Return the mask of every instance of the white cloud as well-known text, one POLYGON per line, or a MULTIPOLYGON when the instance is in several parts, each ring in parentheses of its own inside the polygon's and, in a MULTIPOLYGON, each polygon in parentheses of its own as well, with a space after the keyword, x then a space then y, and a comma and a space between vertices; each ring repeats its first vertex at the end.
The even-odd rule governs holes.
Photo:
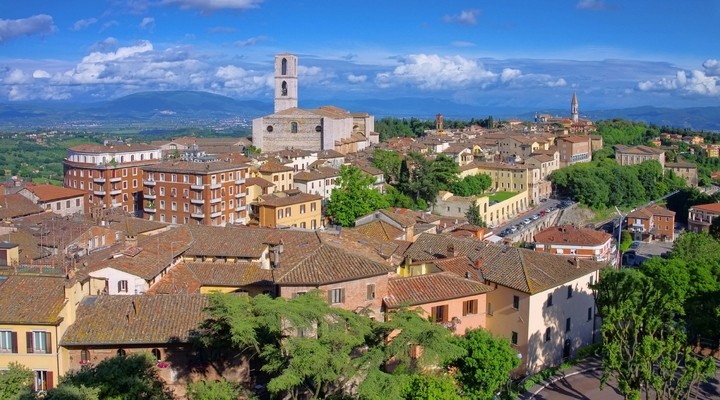
POLYGON ((520 70, 511 68, 504 68, 501 74, 501 81, 505 83, 511 80, 516 79, 522 75, 522 73, 520 70))
POLYGON ((310 66, 298 65, 298 77, 303 81, 301 82, 316 85, 326 85, 331 83, 337 76, 334 72, 325 70, 319 67, 315 66, 310 66))
POLYGON ((164 5, 173 6, 178 6, 182 9, 198 9, 204 12, 211 12, 224 9, 244 10, 258 7, 263 0, 162 0, 160 3, 164 5))
POLYGON ((22 70, 18 69, 14 69, 4 78, 3 83, 11 85, 26 83, 30 79, 22 70))
POLYGON ((95 18, 89 18, 87 19, 81 19, 77 21, 73 24, 72 31, 79 31, 85 29, 99 21, 95 18))
POLYGON ((601 0, 580 0, 576 6, 577 9, 590 10, 604 10, 608 8, 607 4, 601 0))
POLYGON ((144 17, 138 26, 142 29, 152 28, 154 24, 155 20, 154 18, 150 17, 144 17))
POLYGON ((347 76, 347 80, 351 83, 355 84, 360 83, 365 83, 367 79, 367 75, 356 75, 351 73, 347 76))
POLYGON ((52 16, 41 14, 27 18, 11 20, 7 19, 0 19, 0 44, 14 38, 22 36, 27 36, 39 34, 47 34, 55 32, 58 28, 54 25, 52 16))
POLYGON ((263 41, 267 40, 267 37, 263 36, 259 36, 257 37, 252 37, 245 40, 237 41, 234 44, 235 46, 240 47, 246 47, 255 45, 263 41))
POLYGON ((434 90, 454 88, 477 84, 486 84, 496 80, 497 74, 485 69, 483 65, 473 60, 469 60, 459 56, 450 57, 435 55, 418 54, 408 56, 401 65, 396 67, 392 72, 383 72, 376 75, 376 82, 381 88, 406 83, 416 85, 422 89, 429 90, 434 90))
POLYGON ((261 74, 254 71, 248 70, 232 65, 228 65, 223 67, 219 67, 214 75, 221 80, 217 82, 213 82, 212 87, 218 90, 222 88, 229 89, 235 93, 242 94, 257 93, 273 87, 273 76, 271 73, 261 74))
POLYGON ((477 18, 480 14, 480 11, 471 9, 472 10, 464 10, 458 15, 447 15, 443 17, 443 21, 449 23, 457 23, 467 25, 475 25, 477 22, 477 18))
POLYGON ((33 72, 33 78, 38 79, 47 79, 51 77, 51 75, 46 71, 38 69, 33 72))
POLYGON ((653 81, 649 80, 639 82, 637 86, 640 91, 655 91, 678 92, 686 94, 714 97, 715 96, 720 96, 720 62, 714 59, 708 59, 703 64, 704 70, 699 70, 685 71, 683 70, 677 71, 674 77, 664 77, 658 80, 653 81))

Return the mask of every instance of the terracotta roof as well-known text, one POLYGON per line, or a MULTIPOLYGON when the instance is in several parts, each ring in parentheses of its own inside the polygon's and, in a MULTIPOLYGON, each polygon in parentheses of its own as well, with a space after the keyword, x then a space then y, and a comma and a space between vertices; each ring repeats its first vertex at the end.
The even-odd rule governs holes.
POLYGON ((0 206, 0 219, 10 219, 41 213, 45 211, 43 208, 35 204, 30 200, 19 194, 16 193, 4 196, 4 202, 0 206))
POLYGON ((572 143, 577 143, 590 142, 590 138, 587 136, 561 136, 556 139, 556 141, 566 141, 572 143))
POLYGON ((202 263, 187 263, 188 270, 191 270, 202 286, 217 286, 240 287, 251 285, 272 285, 273 280, 272 271, 261 269, 260 263, 240 262, 206 262, 202 263))
POLYGON ((404 278, 390 279, 388 283, 388 295, 382 299, 388 308, 394 308, 424 304, 453 299, 480 295, 489 292, 492 288, 481 283, 459 277, 453 273, 443 272, 404 278))
POLYGON ((193 238, 193 242, 188 249, 185 254, 192 256, 235 257, 253 259, 259 259, 267 247, 263 242, 263 237, 267 233, 261 229, 249 228, 218 227, 202 225, 192 225, 190 228, 193 238))
POLYGON ((649 211, 654 215, 661 216, 670 216, 674 217, 676 213, 664 207, 654 204, 647 207, 645 208, 649 211))
POLYGON ((78 307, 76 322, 67 329, 60 342, 62 346, 97 345, 123 345, 146 344, 187 343, 200 323, 208 316, 204 310, 208 305, 208 297, 204 295, 167 294, 163 295, 97 296, 86 296, 78 307))
POLYGON ((339 177, 340 173, 338 169, 333 168, 329 167, 319 167, 310 169, 296 173, 293 178, 294 182, 306 182, 331 178, 339 177))
POLYGON ((466 256, 459 256, 443 259, 439 259, 431 262, 440 270, 452 273, 459 277, 481 282, 481 277, 473 262, 466 256))
POLYGON ((608 233, 588 228, 574 226, 574 225, 567 224, 560 226, 552 226, 542 231, 535 234, 534 239, 535 243, 552 244, 558 244, 582 246, 597 246, 602 245, 612 239, 612 236, 608 233))
POLYGON ((696 210, 707 211, 716 213, 720 213, 720 203, 710 203, 708 204, 696 205, 691 207, 692 210, 696 210))
POLYGON ((117 215, 115 216, 109 216, 108 221, 108 226, 113 229, 120 231, 127 235, 135 236, 149 233, 169 228, 171 224, 155 221, 151 221, 144 219, 129 216, 117 215))
POLYGON ((339 119, 350 118, 351 114, 346 110, 333 106, 322 106, 317 109, 311 111, 315 113, 324 117, 339 119))
POLYGON ((146 293, 147 295, 156 294, 190 294, 199 292, 201 285, 201 283, 188 266, 184 263, 178 263, 175 267, 170 270, 164 277, 150 288, 146 293))
POLYGON ((488 244, 485 248, 481 250, 478 259, 481 264, 480 269, 486 282, 493 282, 526 293, 533 294, 556 287, 605 267, 607 263, 572 258, 565 256, 506 246, 488 244))
POLYGON ((618 145, 614 145, 616 152, 630 154, 653 155, 658 155, 664 153, 663 150, 643 145, 634 146, 618 145))
POLYGON ((381 213, 400 225, 400 226, 404 228, 416 225, 416 220, 413 216, 409 216, 399 213, 394 212, 390 210, 381 209, 381 210, 376 211, 381 213))
POLYGON ((403 236, 404 232, 400 229, 393 226, 382 220, 373 220, 375 221, 352 228, 346 229, 347 230, 352 230, 370 237, 382 240, 394 240, 403 236))
POLYGON ((52 185, 46 184, 29 184, 25 186, 25 188, 39 198, 39 201, 43 202, 66 199, 85 196, 86 192, 80 190, 52 185))
POLYGON ((442 258, 455 257, 450 251, 451 246, 456 255, 463 255, 469 257, 474 260, 479 256, 479 254, 486 245, 482 242, 476 239, 472 239, 456 238, 449 235, 424 233, 418 236, 405 252, 404 255, 409 257, 413 260, 432 260, 442 258))
POLYGON ((256 185, 262 188, 273 187, 274 185, 273 183, 265 179, 257 177, 252 177, 254 178, 247 178, 245 183, 246 187, 256 185))
POLYGON ((271 173, 286 172, 293 171, 293 168, 284 165, 272 160, 270 160, 259 167, 258 171, 261 173, 271 173))
POLYGON ((318 159, 344 158, 346 156, 345 155, 337 151, 331 149, 328 149, 317 152, 317 155, 318 159))
POLYGON ((65 301, 64 285, 65 281, 64 277, 48 277, 17 275, 13 275, 4 280, 0 276, 0 324, 57 324, 62 320, 59 316, 65 301))
POLYGON ((390 270, 389 266, 349 252, 343 249, 324 243, 315 250, 307 253, 305 258, 287 270, 282 272, 282 276, 275 281, 279 284, 302 285, 319 285, 352 280, 388 274, 390 270))
POLYGON ((280 207, 305 203, 322 199, 323 196, 306 193, 299 193, 291 195, 287 195, 283 196, 279 194, 284 192, 277 192, 272 194, 259 196, 258 200, 259 206, 280 207))
POLYGON ((343 249, 357 255, 365 257, 371 260, 383 263, 395 254, 399 245, 391 241, 383 240, 370 237, 349 229, 343 229, 338 233, 318 233, 321 242, 343 249))

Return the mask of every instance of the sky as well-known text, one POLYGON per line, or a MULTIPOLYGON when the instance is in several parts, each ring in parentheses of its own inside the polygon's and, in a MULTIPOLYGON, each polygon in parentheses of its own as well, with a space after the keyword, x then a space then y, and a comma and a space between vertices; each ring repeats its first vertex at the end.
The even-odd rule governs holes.
POLYGON ((577 92, 581 111, 649 105, 676 108, 720 105, 720 0, 477 0, 473 1, 403 0, 51 0, 0 1, 0 103, 29 101, 86 102, 107 100, 138 92, 160 90, 202 90, 244 100, 273 101, 273 55, 287 52, 299 56, 299 103, 312 100, 328 103, 380 99, 427 98, 482 107, 511 107, 533 109, 568 108, 573 91, 577 92))

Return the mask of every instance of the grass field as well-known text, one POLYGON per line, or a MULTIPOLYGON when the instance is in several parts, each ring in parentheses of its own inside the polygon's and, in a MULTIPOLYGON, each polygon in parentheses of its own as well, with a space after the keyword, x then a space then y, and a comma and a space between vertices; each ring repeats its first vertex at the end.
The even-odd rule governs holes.
POLYGON ((510 198, 518 194, 518 192, 498 192, 489 196, 488 196, 490 201, 494 201, 501 202, 510 198))

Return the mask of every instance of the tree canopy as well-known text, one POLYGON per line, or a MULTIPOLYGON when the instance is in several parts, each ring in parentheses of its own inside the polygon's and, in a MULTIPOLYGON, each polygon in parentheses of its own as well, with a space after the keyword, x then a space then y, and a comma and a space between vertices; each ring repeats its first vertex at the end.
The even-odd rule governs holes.
POLYGON ((365 173, 359 168, 355 166, 347 166, 343 165, 340 169, 340 176, 337 180, 337 187, 332 191, 330 200, 327 205, 326 210, 327 214, 333 218, 339 224, 346 227, 353 226, 356 219, 361 216, 366 215, 376 210, 388 207, 389 205, 383 194, 371 187, 375 180, 374 177, 365 173))

